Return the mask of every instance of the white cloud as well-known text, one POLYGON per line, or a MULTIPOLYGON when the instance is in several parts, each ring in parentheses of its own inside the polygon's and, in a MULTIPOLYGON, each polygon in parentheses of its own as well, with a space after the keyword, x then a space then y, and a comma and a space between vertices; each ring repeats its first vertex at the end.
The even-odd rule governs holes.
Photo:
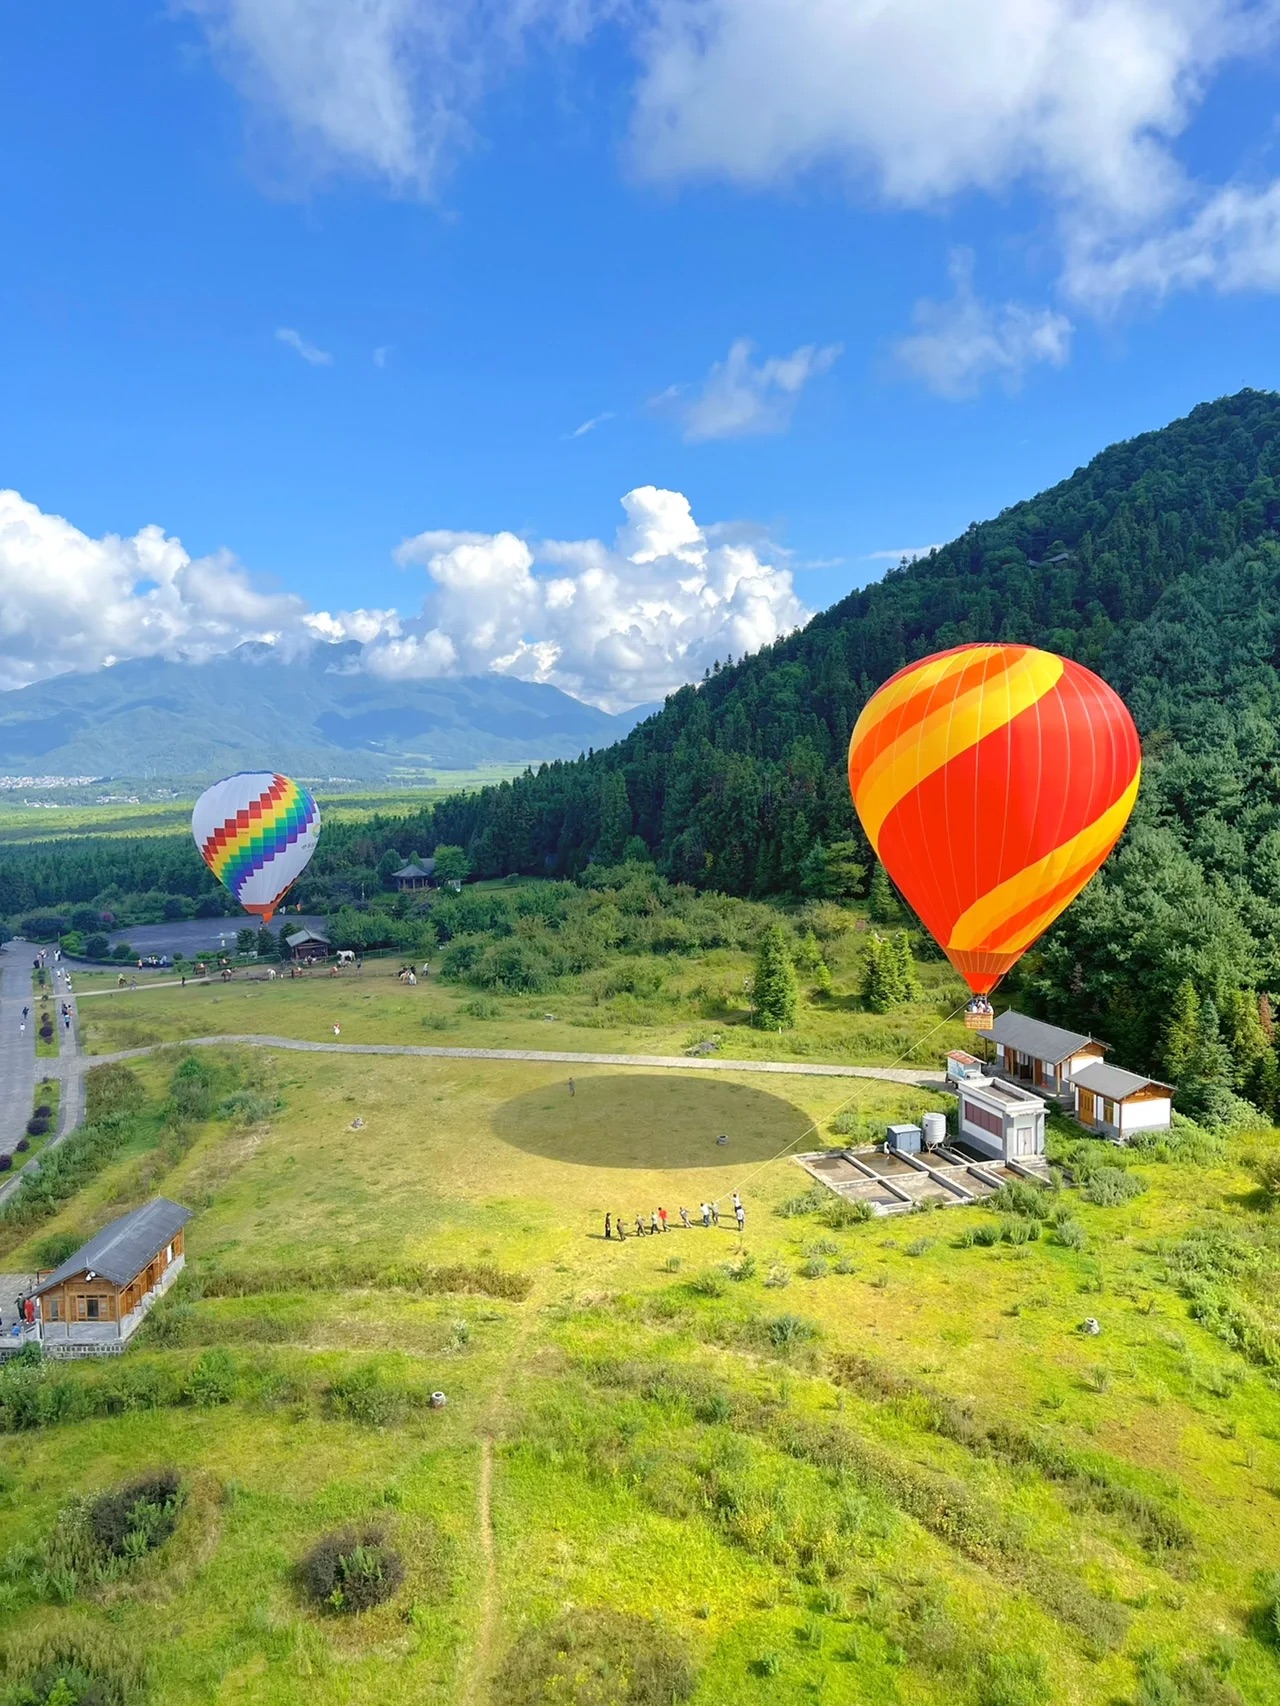
POLYGON ((976 394, 988 378, 998 379, 1007 389, 1016 390, 1030 367, 1043 363, 1061 367, 1068 358, 1073 327, 1064 315, 1048 308, 1031 308, 1021 303, 986 304, 975 294, 972 281, 973 257, 966 251, 957 251, 952 257, 950 270, 955 289, 951 300, 940 303, 925 299, 917 303, 913 315, 916 331, 898 342, 894 351, 900 363, 940 396, 956 400, 976 394))
POLYGON ((570 38, 579 35, 596 0, 493 0, 481 6, 466 0, 175 0, 176 6, 202 20, 218 62, 246 96, 253 114, 280 129, 296 170, 304 179, 342 168, 374 176, 400 194, 429 195, 453 157, 472 141, 470 115, 487 85, 514 59, 528 34, 540 25, 570 38))
POLYGON ((89 671, 124 659, 157 656, 200 662, 251 640, 272 644, 288 657, 322 642, 354 641, 361 649, 341 665, 395 680, 497 671, 549 683, 610 710, 653 700, 698 677, 714 658, 753 651, 809 619, 780 553, 735 527, 702 529, 681 494, 647 486, 622 499, 626 518, 612 547, 597 540, 531 542, 511 532, 427 531, 403 542, 393 555, 402 565, 426 568, 427 592, 420 614, 409 619, 390 609, 310 610, 296 594, 261 592, 229 553, 193 559, 178 539, 151 525, 129 538, 88 536, 61 517, 46 514, 13 491, 0 491, 0 690, 74 670, 89 671))
POLYGON ((672 386, 652 401, 655 407, 675 413, 681 421, 685 439, 692 442, 781 432, 789 425, 801 392, 810 380, 829 370, 842 353, 842 345, 803 345, 788 356, 767 358, 757 364, 752 361, 753 344, 745 338, 734 341, 725 361, 715 363, 698 391, 690 396, 682 386, 672 386))
POLYGON ((613 411, 605 411, 584 421, 566 436, 571 439, 577 439, 588 434, 615 417, 613 411))
POLYGON ((374 638, 388 613, 354 612, 344 618, 308 612, 303 600, 292 594, 260 592, 229 553, 193 559, 178 539, 147 525, 131 538, 87 536, 62 517, 46 514, 13 491, 0 491, 0 688, 9 688, 70 670, 91 670, 124 658, 185 655, 200 660, 231 649, 245 640, 264 640, 288 647, 308 644, 314 636, 374 638))
POLYGON ((372 357, 373 365, 379 369, 384 369, 392 346, 378 346, 373 350, 372 357))
POLYGON ((276 339, 295 351, 304 361, 311 365, 326 366, 332 364, 333 358, 330 353, 306 341, 296 329, 289 327, 281 327, 276 330, 275 335, 276 339))
POLYGON ((1280 179, 1263 186, 1229 185, 1208 196, 1186 221, 1131 243, 1083 232, 1069 255, 1065 283, 1072 296, 1102 312, 1130 296, 1161 298, 1176 290, 1208 288, 1224 293, 1280 290, 1280 179))
POLYGON ((414 641, 377 641, 366 654, 368 667, 378 673, 424 675, 482 672, 486 667, 554 685, 609 710, 655 700, 701 674, 714 658, 751 652, 808 620, 810 613, 796 597, 790 571, 770 561, 762 546, 713 540, 697 523, 683 494, 647 486, 632 491, 621 500, 627 517, 612 548, 597 540, 528 542, 507 531, 492 535, 429 533, 404 542, 396 554, 399 562, 424 564, 431 584, 414 641), (539 561, 560 573, 535 575, 539 561))

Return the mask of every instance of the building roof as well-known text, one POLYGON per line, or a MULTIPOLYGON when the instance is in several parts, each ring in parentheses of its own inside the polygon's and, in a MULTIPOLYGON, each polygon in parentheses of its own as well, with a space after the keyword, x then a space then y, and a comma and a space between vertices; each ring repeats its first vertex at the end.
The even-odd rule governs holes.
POLYGON ((1073 1084, 1114 1100, 1122 1100, 1139 1091, 1149 1088, 1156 1088, 1172 1094, 1173 1087, 1156 1080, 1097 1061, 1073 1074, 1073 1084))
POLYGON ((434 874, 436 862, 434 857, 418 862, 410 862, 393 874, 393 880, 421 878, 429 878, 434 874))
POLYGON ((980 1101, 984 1098, 1002 1108, 1016 1111, 1043 1110, 1046 1105, 1042 1097, 1027 1089, 1001 1080, 985 1079, 979 1082, 965 1081, 959 1087, 963 1097, 980 1101))
POLYGON ((1044 1023, 1010 1010, 999 1016, 988 1033, 989 1039, 998 1044, 1011 1047, 1031 1057, 1056 1065, 1091 1043, 1104 1050, 1110 1046, 1088 1035, 1072 1032, 1044 1023))
POLYGON ((303 929, 290 934, 285 937, 286 945, 292 949, 309 942, 327 946, 331 945, 329 939, 321 933, 303 929))
POLYGON ((967 1066, 982 1066, 984 1063, 968 1052, 958 1049, 949 1051, 947 1059, 967 1066))
POLYGON ((191 1217, 190 1210, 168 1199, 158 1198, 107 1225, 34 1288, 33 1295, 39 1295, 83 1271, 91 1271, 117 1286, 125 1286, 172 1240, 191 1217))

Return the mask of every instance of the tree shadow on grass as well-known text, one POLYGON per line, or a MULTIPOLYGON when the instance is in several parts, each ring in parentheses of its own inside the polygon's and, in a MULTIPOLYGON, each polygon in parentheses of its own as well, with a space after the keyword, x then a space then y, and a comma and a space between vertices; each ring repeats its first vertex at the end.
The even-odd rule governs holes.
POLYGON ((550 1159, 597 1168, 672 1170, 717 1167, 740 1169, 744 1162, 758 1163, 799 1142, 812 1123, 806 1113, 785 1098, 733 1082, 671 1074, 630 1074, 575 1077, 575 1095, 569 1095, 568 1080, 514 1097, 497 1108, 491 1121, 495 1135, 515 1148, 550 1159), (716 1143, 721 1134, 728 1137, 726 1145, 716 1143))

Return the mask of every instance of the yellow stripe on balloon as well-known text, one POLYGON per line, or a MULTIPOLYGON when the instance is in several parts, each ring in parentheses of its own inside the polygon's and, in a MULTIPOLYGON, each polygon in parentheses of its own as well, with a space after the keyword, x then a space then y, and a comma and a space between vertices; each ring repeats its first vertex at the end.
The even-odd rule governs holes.
POLYGON ((949 677, 972 669, 975 664, 988 658, 998 658, 1006 648, 998 645, 975 646, 957 651, 939 654, 905 670, 880 688, 869 701, 860 715, 854 731, 855 744, 860 744, 891 714, 907 703, 918 694, 930 690, 949 677))
POLYGON ((1141 769, 1112 806, 1080 833, 981 897, 956 922, 947 947, 961 952, 983 949, 993 953, 1020 954, 1064 908, 1059 889, 1077 873, 1082 875, 1106 853, 1127 822, 1137 796, 1141 769), (1051 897, 1043 909, 1006 938, 997 936, 1002 923, 1021 915, 1040 893, 1051 897))
MULTIPOLYGON (((855 799, 858 813, 872 846, 877 847, 880 828, 895 806, 917 785, 980 741, 993 734, 1054 689, 1063 674, 1061 658, 1031 649, 1013 659, 1002 673, 942 702, 876 756, 858 782, 855 799)), ((971 668, 972 654, 962 654, 961 662, 971 668)))

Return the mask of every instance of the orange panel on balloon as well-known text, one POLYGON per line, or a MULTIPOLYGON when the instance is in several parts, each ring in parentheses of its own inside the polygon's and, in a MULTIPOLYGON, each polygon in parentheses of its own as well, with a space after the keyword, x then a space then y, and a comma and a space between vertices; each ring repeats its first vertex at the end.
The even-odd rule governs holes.
POLYGON ((1139 734, 1115 690, 1083 666, 1028 646, 969 645, 923 659, 890 678, 865 705, 849 744, 849 782, 860 820, 885 869, 975 993, 987 993, 1082 889, 1108 855, 1125 826, 1137 795, 1141 766, 1139 734))

